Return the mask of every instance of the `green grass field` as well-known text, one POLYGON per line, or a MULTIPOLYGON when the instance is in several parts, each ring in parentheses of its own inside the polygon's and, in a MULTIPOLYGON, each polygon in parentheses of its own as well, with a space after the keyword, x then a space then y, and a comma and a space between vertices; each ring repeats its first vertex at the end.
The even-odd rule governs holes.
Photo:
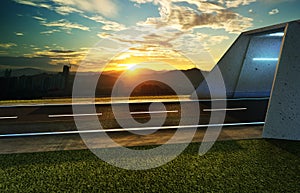
POLYGON ((199 143, 190 144, 188 148, 181 155, 171 162, 161 167, 144 171, 131 171, 117 168, 106 163, 100 160, 88 150, 74 151, 66 151, 23 154, 0 155, 1 164, 0 169, 0 192, 300 192, 300 143, 292 141, 270 140, 241 140, 239 141, 227 141, 217 142, 211 150, 202 157, 197 154, 199 143))

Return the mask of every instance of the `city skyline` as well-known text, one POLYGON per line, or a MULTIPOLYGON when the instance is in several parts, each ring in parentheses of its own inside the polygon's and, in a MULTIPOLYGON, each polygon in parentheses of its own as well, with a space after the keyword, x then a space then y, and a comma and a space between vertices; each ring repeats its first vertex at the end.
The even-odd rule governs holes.
POLYGON ((187 69, 196 67, 209 72, 220 58, 241 32, 261 27, 293 20, 299 19, 300 15, 297 9, 300 5, 300 1, 292 0, 268 0, 264 1, 248 0, 235 0, 229 1, 217 0, 213 1, 181 0, 132 0, 128 1, 90 0, 85 1, 75 0, 55 0, 51 1, 41 0, 3 0, 1 8, 1 23, 3 27, 0 38, 0 69, 36 68, 51 71, 60 71, 63 65, 70 64, 75 71, 81 63, 81 71, 124 70, 132 70, 142 67, 147 66, 154 70, 165 70, 170 69, 166 63, 177 69, 187 69))

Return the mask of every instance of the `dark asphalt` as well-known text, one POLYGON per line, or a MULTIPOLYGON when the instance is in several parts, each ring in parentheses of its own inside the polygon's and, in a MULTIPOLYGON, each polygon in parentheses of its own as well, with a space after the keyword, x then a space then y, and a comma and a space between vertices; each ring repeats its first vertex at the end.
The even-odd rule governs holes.
MULTIPOLYGON (((72 105, 58 105, 26 106, 0 107, 0 134, 10 134, 23 133, 42 132, 65 131, 73 131, 77 130, 74 121, 72 105)), ((264 122, 268 103, 268 99, 245 99, 241 100, 231 100, 227 101, 227 107, 225 123, 237 123, 260 122, 264 122)), ((211 117, 211 101, 202 101, 200 102, 190 101, 181 103, 177 102, 168 102, 162 103, 166 106, 164 110, 168 111, 166 118, 163 124, 165 126, 175 126, 179 124, 180 118, 195 120, 193 112, 194 107, 198 105, 200 108, 200 119, 198 123, 200 125, 208 124, 211 117), (191 110, 181 115, 181 105, 186 106, 183 108, 191 110)), ((97 117, 104 129, 109 129, 120 128, 120 126, 116 120, 112 111, 112 106, 109 104, 101 104, 95 105, 95 109, 93 113, 88 110, 94 105, 88 104, 80 104, 76 106, 80 108, 80 114, 85 116, 80 117, 80 119, 88 123, 91 118, 90 114, 97 113, 97 117)), ((126 104, 116 104, 118 111, 121 116, 120 119, 125 122, 133 117, 138 123, 146 123, 151 119, 161 119, 162 113, 149 114, 144 112, 148 112, 150 103, 131 103, 129 106, 130 112, 143 112, 140 114, 131 115, 125 112, 126 110, 126 104)), ((128 125, 128 127, 135 127, 135 125, 128 125)), ((153 124, 149 126, 161 126, 153 124)), ((192 120, 192 124, 196 124, 192 120)), ((189 125, 188 121, 185 125, 189 125)), ((100 129, 94 127, 93 129, 100 129)))

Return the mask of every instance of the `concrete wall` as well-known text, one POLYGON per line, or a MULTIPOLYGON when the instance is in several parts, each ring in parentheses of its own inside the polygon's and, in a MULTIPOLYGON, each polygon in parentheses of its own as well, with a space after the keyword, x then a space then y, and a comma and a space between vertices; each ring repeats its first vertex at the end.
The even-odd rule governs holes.
MULTIPOLYGON (((228 50, 220 60, 214 69, 207 75, 206 79, 212 87, 218 88, 219 86, 218 75, 219 77, 219 71, 221 71, 224 81, 226 87, 227 97, 233 97, 233 94, 238 81, 243 62, 245 57, 250 40, 250 36, 242 34, 238 38, 228 50)), ((197 95, 201 98, 210 98, 210 93, 205 80, 203 81, 197 89, 197 95)), ((218 97, 217 92, 213 92, 215 93, 213 97, 216 98, 223 97, 222 93, 218 97)))
POLYGON ((263 35, 253 36, 251 39, 243 65, 234 94, 234 98, 251 97, 269 97, 270 95, 277 63, 279 61, 269 60, 261 60, 255 61, 254 58, 258 59, 267 58, 279 58, 280 50, 282 42, 282 37, 278 36, 271 36, 268 34, 263 35))
POLYGON ((283 43, 281 54, 277 68, 273 87, 265 124, 263 135, 264 138, 287 139, 292 140, 300 140, 300 56, 299 52, 300 48, 300 40, 299 36, 300 32, 300 24, 297 22, 292 22, 287 25, 286 30, 286 34, 284 38, 283 43))

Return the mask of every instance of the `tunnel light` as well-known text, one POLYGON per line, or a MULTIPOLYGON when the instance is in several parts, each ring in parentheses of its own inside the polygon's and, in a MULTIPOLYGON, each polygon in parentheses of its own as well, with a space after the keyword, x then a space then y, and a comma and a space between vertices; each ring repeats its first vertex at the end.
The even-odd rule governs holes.
POLYGON ((279 32, 275 33, 269 34, 269 36, 274 37, 283 37, 284 36, 284 32, 279 32))
POLYGON ((253 61, 278 61, 278 58, 253 58, 253 61))

